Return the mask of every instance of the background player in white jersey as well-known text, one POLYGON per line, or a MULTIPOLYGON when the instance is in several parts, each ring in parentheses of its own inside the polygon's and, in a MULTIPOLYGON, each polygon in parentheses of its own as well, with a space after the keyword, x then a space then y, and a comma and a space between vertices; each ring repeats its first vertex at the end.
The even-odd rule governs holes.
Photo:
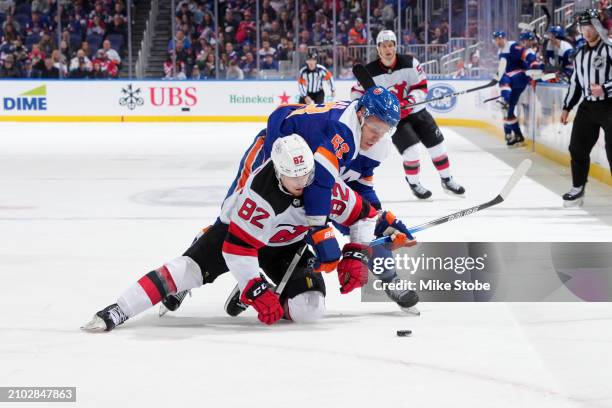
MULTIPOLYGON (((383 30, 377 36, 376 41, 379 58, 366 65, 376 84, 386 88, 397 96, 400 102, 401 114, 401 119, 392 138, 394 144, 403 158, 403 163, 406 179, 414 195, 420 199, 429 199, 433 193, 421 185, 419 175, 420 171, 419 142, 423 143, 428 150, 434 165, 440 174, 443 190, 451 194, 461 196, 465 193, 465 189, 454 180, 450 172, 450 165, 447 151, 442 133, 424 104, 412 107, 414 103, 426 101, 428 93, 426 75, 418 60, 412 56, 397 53, 397 40, 395 34, 389 30, 383 30)), ((355 99, 360 97, 364 92, 363 88, 358 84, 352 88, 351 98, 355 99)))
MULTIPOLYGON (((240 301, 257 309, 259 320, 266 324, 273 324, 282 317, 301 322, 313 321, 322 316, 324 309, 325 284, 321 275, 313 270, 315 256, 310 250, 305 251, 280 298, 273 293, 268 282, 259 275, 260 267, 275 284, 279 283, 298 249, 305 245, 306 240, 313 245, 336 238, 328 232, 310 235, 302 198, 304 190, 314 179, 314 158, 310 148, 301 136, 291 135, 277 140, 272 149, 272 157, 248 178, 233 207, 227 207, 217 223, 207 229, 183 255, 146 274, 119 296, 117 302, 99 311, 82 329, 93 331, 110 331, 130 318, 153 306, 169 295, 211 283, 220 275, 230 270, 237 280, 242 294, 240 301)), ((355 241, 345 247, 337 270, 342 293, 347 293, 367 282, 369 248, 360 242, 369 242, 373 234, 376 211, 346 186, 347 192, 345 205, 350 216, 339 218, 339 222, 348 224, 366 220, 370 227, 354 235, 355 241), (353 210, 358 202, 358 211, 353 210)))

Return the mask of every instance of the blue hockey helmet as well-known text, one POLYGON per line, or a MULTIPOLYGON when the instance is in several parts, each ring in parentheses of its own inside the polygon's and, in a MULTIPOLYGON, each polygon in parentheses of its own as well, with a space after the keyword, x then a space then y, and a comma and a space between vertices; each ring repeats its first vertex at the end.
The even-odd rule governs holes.
POLYGON ((555 38, 560 39, 564 39, 565 37, 565 32, 564 28, 558 25, 554 25, 549 28, 547 32, 553 34, 555 38))
POLYGON ((519 40, 524 41, 531 41, 535 39, 535 37, 534 33, 530 31, 525 31, 527 32, 522 32, 519 37, 519 40))
POLYGON ((375 116, 392 127, 396 127, 400 119, 400 107, 398 98, 392 93, 383 87, 379 86, 375 86, 367 89, 365 93, 360 98, 357 105, 357 111, 363 107, 365 109, 364 116, 366 118, 371 115, 375 116))
POLYGON ((501 30, 499 31, 494 31, 492 35, 493 40, 494 39, 499 38, 504 38, 504 40, 507 36, 505 31, 501 31, 501 30))

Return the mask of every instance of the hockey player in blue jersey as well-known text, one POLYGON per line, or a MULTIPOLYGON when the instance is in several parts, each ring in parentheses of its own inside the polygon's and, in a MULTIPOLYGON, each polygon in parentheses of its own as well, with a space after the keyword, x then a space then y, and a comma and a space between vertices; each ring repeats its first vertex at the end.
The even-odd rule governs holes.
POLYGON ((497 76, 499 83, 502 98, 504 102, 504 132, 507 146, 515 146, 524 143, 524 137, 521 131, 515 111, 521 94, 529 83, 531 79, 526 75, 526 70, 541 70, 543 67, 532 50, 525 47, 516 42, 508 41, 506 37, 506 33, 502 31, 497 31, 493 33, 493 40, 495 44, 499 49, 499 66, 497 76))
POLYGON ((340 175, 358 155, 359 151, 367 151, 383 138, 393 134, 401 116, 397 97, 383 87, 370 87, 361 98, 355 101, 342 101, 317 105, 283 105, 276 109, 269 117, 266 129, 260 133, 244 155, 236 177, 223 204, 223 208, 233 205, 234 198, 241 189, 251 172, 270 156, 271 147, 276 139, 292 134, 301 135, 311 148, 315 159, 315 180, 304 190, 304 204, 307 220, 313 234, 329 236, 314 247, 318 260, 315 270, 328 272, 335 269, 341 255, 331 227, 326 225, 331 209, 332 188, 340 175))
POLYGON ((573 72, 573 64, 574 48, 571 43, 567 41, 563 27, 559 26, 551 26, 548 31, 549 41, 546 50, 546 64, 553 66, 566 76, 566 78, 570 78, 573 72))

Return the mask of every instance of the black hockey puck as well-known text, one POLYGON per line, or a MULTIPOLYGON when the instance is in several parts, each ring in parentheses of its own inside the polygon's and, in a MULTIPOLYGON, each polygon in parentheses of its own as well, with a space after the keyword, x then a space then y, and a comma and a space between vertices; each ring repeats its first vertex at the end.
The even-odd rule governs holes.
POLYGON ((406 337, 411 336, 412 332, 411 330, 398 330, 397 332, 397 336, 402 337, 406 337))

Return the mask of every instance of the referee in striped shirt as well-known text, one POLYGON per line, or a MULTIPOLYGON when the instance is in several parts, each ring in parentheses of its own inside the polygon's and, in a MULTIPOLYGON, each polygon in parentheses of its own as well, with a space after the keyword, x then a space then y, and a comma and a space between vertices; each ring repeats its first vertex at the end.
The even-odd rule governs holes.
POLYGON ((306 65, 300 69, 298 80, 298 84, 300 95, 299 103, 313 104, 320 104, 324 102, 324 96, 323 82, 328 81, 331 91, 331 96, 335 98, 335 87, 331 72, 327 70, 324 66, 317 64, 317 54, 314 52, 310 52, 306 61, 306 65))
POLYGON ((602 27, 597 10, 591 9, 583 12, 579 17, 579 23, 582 34, 587 42, 576 54, 574 60, 574 71, 570 80, 570 85, 563 103, 563 111, 561 115, 561 124, 567 124, 569 113, 582 97, 573 125, 569 147, 573 187, 563 197, 565 207, 582 206, 590 165, 590 153, 599 137, 601 127, 605 132, 606 154, 612 170, 612 47, 606 29, 602 27))

